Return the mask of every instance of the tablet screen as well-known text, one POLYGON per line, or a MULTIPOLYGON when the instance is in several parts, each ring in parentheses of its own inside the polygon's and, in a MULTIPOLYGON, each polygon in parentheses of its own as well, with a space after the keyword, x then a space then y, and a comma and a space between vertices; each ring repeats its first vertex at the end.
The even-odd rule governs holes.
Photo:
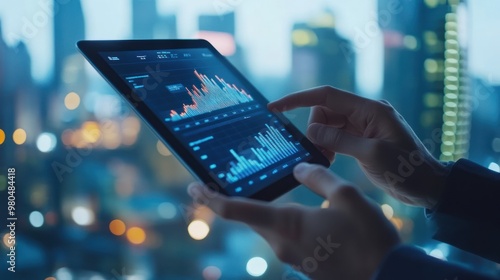
POLYGON ((105 52, 100 53, 110 66, 143 101, 162 122, 184 145, 205 168, 212 178, 222 186, 229 195, 249 196, 289 174, 296 163, 309 160, 311 155, 285 127, 281 121, 267 109, 265 100, 247 86, 245 82, 238 79, 208 48, 105 52))

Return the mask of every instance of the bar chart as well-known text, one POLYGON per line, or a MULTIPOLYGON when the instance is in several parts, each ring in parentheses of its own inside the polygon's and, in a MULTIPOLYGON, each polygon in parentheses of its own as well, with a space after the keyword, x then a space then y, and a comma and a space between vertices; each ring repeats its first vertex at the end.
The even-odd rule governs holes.
POLYGON ((234 183, 263 169, 298 152, 297 148, 293 142, 289 141, 281 134, 279 130, 266 124, 266 131, 253 137, 260 147, 253 147, 238 154, 234 149, 229 150, 229 151, 235 160, 229 163, 229 172, 222 174, 228 183, 234 183), (242 154, 246 154, 248 156, 243 156, 242 154))
POLYGON ((187 92, 191 98, 193 104, 183 104, 183 109, 180 113, 171 109, 169 121, 176 121, 214 111, 239 104, 250 102, 254 99, 242 89, 239 89, 236 85, 227 83, 216 75, 214 80, 196 70, 195 69, 194 74, 201 82, 200 89, 196 85, 192 85, 191 89, 186 87, 187 92))

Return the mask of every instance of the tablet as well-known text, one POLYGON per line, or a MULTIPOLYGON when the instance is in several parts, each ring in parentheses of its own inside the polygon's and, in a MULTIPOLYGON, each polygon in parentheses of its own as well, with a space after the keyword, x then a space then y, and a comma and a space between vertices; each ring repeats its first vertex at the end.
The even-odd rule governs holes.
POLYGON ((144 120, 187 168, 211 188, 229 196, 240 196, 269 201, 274 199, 300 184, 293 177, 293 167, 301 162, 317 163, 326 166, 330 165, 328 161, 305 136, 280 113, 267 110, 268 100, 208 42, 204 40, 127 40, 123 41, 79 41, 77 47, 98 72, 107 80, 144 120))

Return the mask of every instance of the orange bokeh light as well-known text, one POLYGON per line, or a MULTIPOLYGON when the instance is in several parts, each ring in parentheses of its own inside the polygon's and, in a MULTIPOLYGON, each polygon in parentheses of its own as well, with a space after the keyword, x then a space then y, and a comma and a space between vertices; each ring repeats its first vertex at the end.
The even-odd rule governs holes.
POLYGON ((3 243, 6 248, 10 248, 8 247, 15 245, 13 242, 13 244, 9 244, 8 242, 10 235, 9 233, 5 233, 2 239, 3 243))
POLYGON ((127 238, 132 244, 136 244, 137 245, 141 244, 145 241, 146 237, 146 234, 144 230, 138 227, 131 227, 127 232, 127 238))
POLYGON ((0 131, 0 145, 4 143, 6 136, 5 138, 5 133, 1 128, 0 131))
POLYGON ((111 221, 109 225, 109 228, 112 234, 119 236, 124 234, 126 230, 126 226, 124 222, 118 219, 114 219, 116 220, 111 221))
POLYGON ((404 224, 403 220, 399 218, 394 217, 390 219, 390 220, 397 229, 400 230, 402 229, 404 224))
POLYGON ((25 130, 20 128, 18 129, 16 129, 13 134, 13 138, 14 142, 18 145, 20 145, 24 144, 27 138, 27 134, 25 130))

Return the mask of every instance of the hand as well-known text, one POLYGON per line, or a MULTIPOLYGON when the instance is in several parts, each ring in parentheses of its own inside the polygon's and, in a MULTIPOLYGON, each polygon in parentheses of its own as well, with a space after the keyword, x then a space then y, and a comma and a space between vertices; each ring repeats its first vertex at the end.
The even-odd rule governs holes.
POLYGON ((266 203, 240 198, 230 198, 212 191, 198 183, 191 183, 188 191, 195 201, 205 205, 224 218, 248 224, 268 242, 279 259, 294 266, 298 270, 314 279, 371 279, 373 275, 389 251, 400 242, 397 232, 381 212, 380 208, 371 203, 355 188, 322 166, 303 163, 295 166, 294 173, 296 179, 329 201, 330 206, 326 209, 297 206, 276 206, 266 203))
POLYGON ((289 95, 268 105, 269 109, 281 112, 300 107, 312 107, 307 134, 308 138, 321 149, 324 154, 332 163, 336 152, 352 156, 356 158, 364 172, 373 183, 382 188, 394 197, 407 204, 424 207, 431 209, 435 206, 441 195, 445 182, 445 167, 431 155, 399 113, 387 102, 371 100, 346 92, 331 87, 325 86, 289 95))

